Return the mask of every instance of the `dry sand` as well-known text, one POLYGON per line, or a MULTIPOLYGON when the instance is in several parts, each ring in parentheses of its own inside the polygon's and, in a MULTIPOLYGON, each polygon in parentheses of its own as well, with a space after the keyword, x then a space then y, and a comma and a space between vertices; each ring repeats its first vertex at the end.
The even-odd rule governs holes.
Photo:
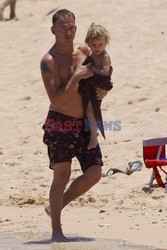
MULTIPOLYGON (((0 161, 1 165, 0 176, 0 249, 123 249, 167 249, 166 233, 167 229, 167 196, 162 188, 152 188, 149 193, 147 189, 151 171, 143 167, 140 172, 136 172, 129 176, 122 174, 106 177, 89 192, 69 205, 64 209, 62 221, 65 235, 75 237, 77 242, 51 245, 48 240, 51 232, 50 218, 45 215, 43 207, 48 201, 49 188, 52 178, 52 171, 48 169, 48 160, 45 146, 41 143, 43 132, 41 128, 47 112, 49 103, 40 75, 39 64, 41 58, 53 44, 54 38, 50 32, 51 20, 51 15, 45 15, 50 11, 56 8, 70 8, 76 15, 78 29, 75 42, 83 42, 87 29, 91 22, 96 22, 105 25, 112 35, 112 41, 107 50, 111 55, 114 71, 113 76, 114 88, 103 101, 103 118, 107 121, 121 120, 121 131, 106 131, 106 142, 100 135, 99 138, 104 156, 103 174, 111 167, 126 169, 129 161, 142 160, 142 139, 149 137, 167 136, 166 131, 167 114, 166 109, 167 87, 167 29, 166 0, 101 0, 70 1, 64 0, 18 0, 16 12, 18 17, 17 21, 0 22, 0 85, 1 105, 0 109, 1 129, 0 161)), ((71 181, 81 173, 78 163, 74 159, 71 181)), ((5 17, 8 17, 9 9, 5 9, 5 17)))

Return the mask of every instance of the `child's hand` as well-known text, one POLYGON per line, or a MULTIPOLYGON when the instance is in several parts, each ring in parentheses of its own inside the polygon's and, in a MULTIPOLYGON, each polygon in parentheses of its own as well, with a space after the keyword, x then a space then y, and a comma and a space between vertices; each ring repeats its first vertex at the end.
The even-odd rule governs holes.
POLYGON ((96 96, 98 100, 101 100, 107 95, 108 91, 107 90, 96 87, 96 96))

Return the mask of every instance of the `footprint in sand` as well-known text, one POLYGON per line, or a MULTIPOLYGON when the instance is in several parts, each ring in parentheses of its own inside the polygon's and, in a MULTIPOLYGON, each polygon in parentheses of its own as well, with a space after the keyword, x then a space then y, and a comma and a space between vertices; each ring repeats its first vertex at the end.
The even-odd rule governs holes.
POLYGON ((139 102, 145 101, 149 98, 144 97, 137 100, 139 102))
POLYGON ((131 142, 131 140, 129 139, 125 140, 122 141, 124 142, 131 142))
POLYGON ((95 198, 91 197, 89 197, 87 201, 91 203, 92 203, 96 202, 95 198))
POLYGON ((42 154, 42 152, 37 150, 37 151, 34 152, 34 155, 42 154))
POLYGON ((135 85, 134 88, 141 89, 141 87, 137 85, 135 85))
POLYGON ((30 96, 27 96, 23 97, 23 100, 29 101, 31 98, 30 96))
POLYGON ((158 106, 155 110, 155 112, 159 112, 160 110, 160 108, 158 106))
POLYGON ((30 136, 27 136, 26 138, 25 136, 20 144, 20 146, 21 146, 30 142, 30 136))

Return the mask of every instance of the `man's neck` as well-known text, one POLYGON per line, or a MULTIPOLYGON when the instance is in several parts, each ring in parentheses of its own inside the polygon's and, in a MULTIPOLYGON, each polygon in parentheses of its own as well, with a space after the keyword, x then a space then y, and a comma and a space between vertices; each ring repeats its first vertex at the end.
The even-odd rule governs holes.
POLYGON ((57 46, 55 46, 57 51, 62 54, 65 55, 71 55, 73 52, 73 44, 60 44, 56 43, 55 45, 57 46))

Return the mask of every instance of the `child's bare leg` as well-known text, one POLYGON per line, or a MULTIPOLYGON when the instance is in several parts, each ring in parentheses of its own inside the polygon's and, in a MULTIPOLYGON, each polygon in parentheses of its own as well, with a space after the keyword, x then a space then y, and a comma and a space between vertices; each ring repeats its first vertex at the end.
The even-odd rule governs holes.
POLYGON ((90 101, 89 101, 86 114, 87 114, 88 122, 90 129, 90 141, 88 145, 88 149, 90 149, 94 148, 98 145, 97 134, 97 129, 96 120, 94 114, 92 105, 90 101))

